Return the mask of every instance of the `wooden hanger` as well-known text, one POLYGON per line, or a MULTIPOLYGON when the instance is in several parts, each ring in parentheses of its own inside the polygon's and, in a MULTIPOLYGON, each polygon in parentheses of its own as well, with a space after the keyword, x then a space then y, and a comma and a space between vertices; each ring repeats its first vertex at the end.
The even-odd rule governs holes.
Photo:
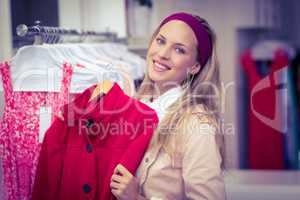
POLYGON ((93 92, 89 100, 90 101, 94 99, 100 95, 103 94, 107 94, 113 86, 114 83, 112 81, 108 80, 104 80, 103 82, 99 83, 93 91, 93 92))

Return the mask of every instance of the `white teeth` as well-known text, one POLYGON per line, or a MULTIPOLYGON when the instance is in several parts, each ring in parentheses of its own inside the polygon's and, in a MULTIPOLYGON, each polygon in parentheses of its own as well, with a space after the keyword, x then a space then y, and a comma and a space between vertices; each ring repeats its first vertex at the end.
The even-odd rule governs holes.
POLYGON ((170 70, 168 68, 168 67, 165 66, 155 61, 154 60, 154 65, 155 65, 157 70, 160 71, 170 70))

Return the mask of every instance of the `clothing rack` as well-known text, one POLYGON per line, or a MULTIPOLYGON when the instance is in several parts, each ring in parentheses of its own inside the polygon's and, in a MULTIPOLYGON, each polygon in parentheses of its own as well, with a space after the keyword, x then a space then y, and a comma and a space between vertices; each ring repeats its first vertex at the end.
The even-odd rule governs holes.
POLYGON ((62 38, 71 37, 76 38, 82 41, 88 38, 100 39, 108 41, 115 42, 121 41, 122 40, 118 39, 117 34, 114 32, 107 31, 105 32, 85 31, 81 31, 73 29, 69 29, 58 27, 45 26, 41 26, 39 21, 37 21, 34 26, 28 26, 24 24, 21 24, 16 27, 16 32, 18 36, 23 37, 34 37, 35 39, 34 43, 36 44, 49 43, 60 43, 62 42, 62 38))

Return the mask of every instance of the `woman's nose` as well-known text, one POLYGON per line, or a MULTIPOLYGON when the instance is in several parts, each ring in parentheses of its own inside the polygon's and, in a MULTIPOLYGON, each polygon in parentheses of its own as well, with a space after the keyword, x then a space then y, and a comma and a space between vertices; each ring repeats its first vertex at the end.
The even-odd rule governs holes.
POLYGON ((169 59, 170 58, 170 54, 171 52, 169 47, 165 46, 162 47, 161 46, 158 52, 159 57, 162 59, 169 59))

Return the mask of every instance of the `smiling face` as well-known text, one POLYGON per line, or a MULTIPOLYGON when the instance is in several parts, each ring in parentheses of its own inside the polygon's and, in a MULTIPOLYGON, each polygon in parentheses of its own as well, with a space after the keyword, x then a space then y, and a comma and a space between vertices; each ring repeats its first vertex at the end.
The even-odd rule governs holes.
POLYGON ((158 33, 154 38, 148 50, 147 57, 147 62, 148 72, 149 78, 153 81, 158 85, 163 87, 169 84, 174 84, 175 83, 179 85, 182 81, 186 79, 188 72, 193 74, 197 73, 200 69, 200 65, 197 61, 197 40, 192 29, 188 25, 181 21, 177 20, 172 20, 165 24, 161 27, 158 33))

